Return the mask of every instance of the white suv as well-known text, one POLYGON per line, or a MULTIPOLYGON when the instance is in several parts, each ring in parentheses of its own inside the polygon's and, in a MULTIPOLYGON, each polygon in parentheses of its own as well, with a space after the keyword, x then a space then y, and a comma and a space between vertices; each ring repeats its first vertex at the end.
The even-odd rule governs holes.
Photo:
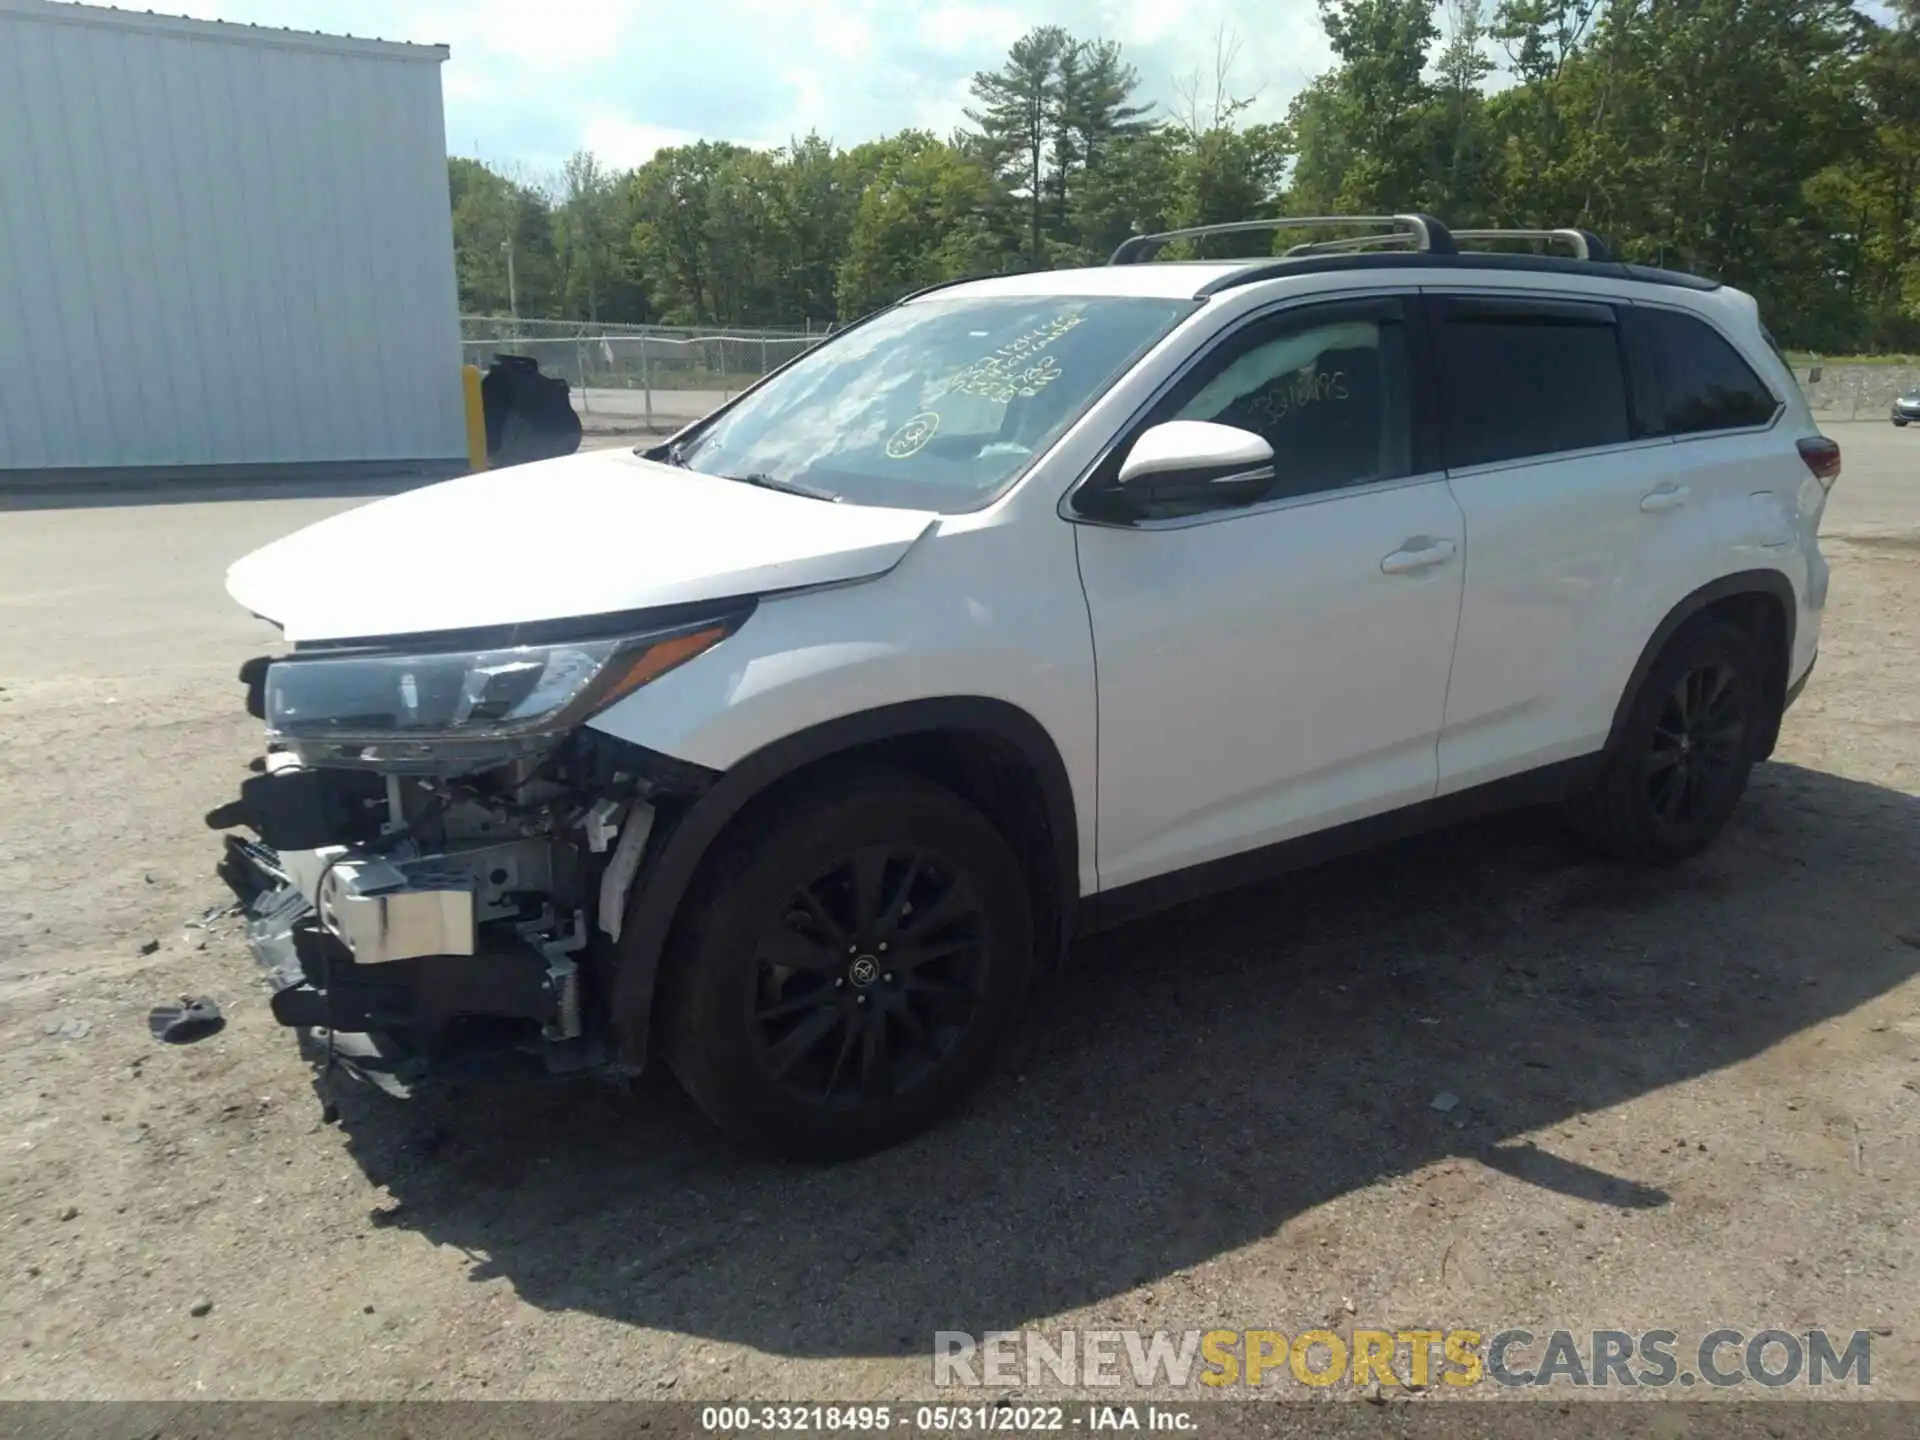
POLYGON ((396 1092, 451 1062, 513 1058, 545 1074, 632 1072, 658 1051, 704 1111, 735 1135, 802 1155, 851 1155, 919 1129, 979 1078, 1039 969, 1081 934, 1272 871, 1499 804, 1559 799, 1602 847, 1632 861, 1675 861, 1721 829, 1813 665, 1828 576, 1815 531, 1839 464, 1745 294, 1699 279, 1616 262, 1584 231, 1452 233, 1428 216, 1216 226, 1360 225, 1362 235, 1252 260, 1145 263, 1168 235, 1131 240, 1108 267, 983 279, 924 291, 840 333, 654 450, 582 454, 418 489, 329 519, 237 562, 229 591, 293 644, 241 671, 271 744, 239 800, 208 817, 232 835, 223 871, 248 900, 280 1022, 324 1038, 330 1059, 396 1092), (1516 239, 1572 254, 1514 253, 1516 239))

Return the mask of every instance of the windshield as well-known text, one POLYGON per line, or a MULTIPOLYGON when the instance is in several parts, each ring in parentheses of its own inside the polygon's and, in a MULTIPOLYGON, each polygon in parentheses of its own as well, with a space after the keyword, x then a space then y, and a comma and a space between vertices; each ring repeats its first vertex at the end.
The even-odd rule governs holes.
POLYGON ((865 504, 955 512, 977 507, 998 494, 1143 352, 1196 307, 1193 301, 1129 297, 1031 297, 928 299, 890 310, 813 351, 737 403, 673 457, 696 471, 865 504))

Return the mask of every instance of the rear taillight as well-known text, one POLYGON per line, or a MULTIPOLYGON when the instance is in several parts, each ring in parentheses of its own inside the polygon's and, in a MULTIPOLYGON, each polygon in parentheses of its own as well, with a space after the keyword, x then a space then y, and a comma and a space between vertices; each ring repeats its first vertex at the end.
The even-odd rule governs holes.
POLYGON ((1812 474, 1822 485, 1824 489, 1830 490, 1841 473, 1841 448, 1837 441, 1823 436, 1799 439, 1797 445, 1800 455, 1812 474))

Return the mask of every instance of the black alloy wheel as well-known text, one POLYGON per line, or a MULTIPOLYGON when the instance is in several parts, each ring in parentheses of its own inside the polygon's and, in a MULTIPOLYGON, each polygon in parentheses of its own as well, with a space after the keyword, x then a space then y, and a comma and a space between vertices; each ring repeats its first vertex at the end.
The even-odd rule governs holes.
POLYGON ((864 847, 830 862, 793 892, 779 917, 765 930, 756 949, 750 1029, 756 1056, 770 1078, 795 1098, 814 1106, 853 1108, 905 1095, 926 1084, 959 1047, 987 995, 993 928, 972 882, 938 854, 905 844, 864 847))
POLYGON ((1742 676, 1728 663, 1714 659, 1687 671, 1670 691, 1654 725, 1646 759, 1647 799, 1659 824, 1677 832, 1690 829, 1722 803, 1749 750, 1751 700, 1742 676))
POLYGON ((658 1038, 680 1083, 709 1117, 750 1147, 810 1159, 844 1159, 889 1146, 923 1129, 970 1090, 986 1071, 1023 1003, 1033 965, 1034 935, 1030 882, 1007 839, 984 814, 955 792, 912 774, 876 766, 837 768, 741 816, 702 871, 667 959, 658 1038))
POLYGON ((1737 808, 1772 714, 1765 682, 1766 669, 1750 635, 1712 615, 1703 615, 1685 624, 1669 639, 1632 696, 1620 726, 1591 781, 1568 797, 1568 817, 1576 831, 1607 854, 1639 864, 1666 864, 1685 859, 1711 844, 1737 808))

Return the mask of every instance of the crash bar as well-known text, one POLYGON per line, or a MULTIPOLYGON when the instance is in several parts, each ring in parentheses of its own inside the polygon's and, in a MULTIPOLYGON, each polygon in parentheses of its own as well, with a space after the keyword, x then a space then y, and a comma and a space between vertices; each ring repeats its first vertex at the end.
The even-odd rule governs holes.
POLYGON ((1365 225, 1396 225, 1403 228, 1390 237, 1367 237, 1409 243, 1413 250, 1434 254, 1454 254, 1458 251, 1446 226, 1434 216, 1413 213, 1386 215, 1280 217, 1198 226, 1131 237, 1117 247, 1108 261, 1110 265, 1144 263, 1167 244, 1180 239, 1296 228, 1317 228, 1365 225))

